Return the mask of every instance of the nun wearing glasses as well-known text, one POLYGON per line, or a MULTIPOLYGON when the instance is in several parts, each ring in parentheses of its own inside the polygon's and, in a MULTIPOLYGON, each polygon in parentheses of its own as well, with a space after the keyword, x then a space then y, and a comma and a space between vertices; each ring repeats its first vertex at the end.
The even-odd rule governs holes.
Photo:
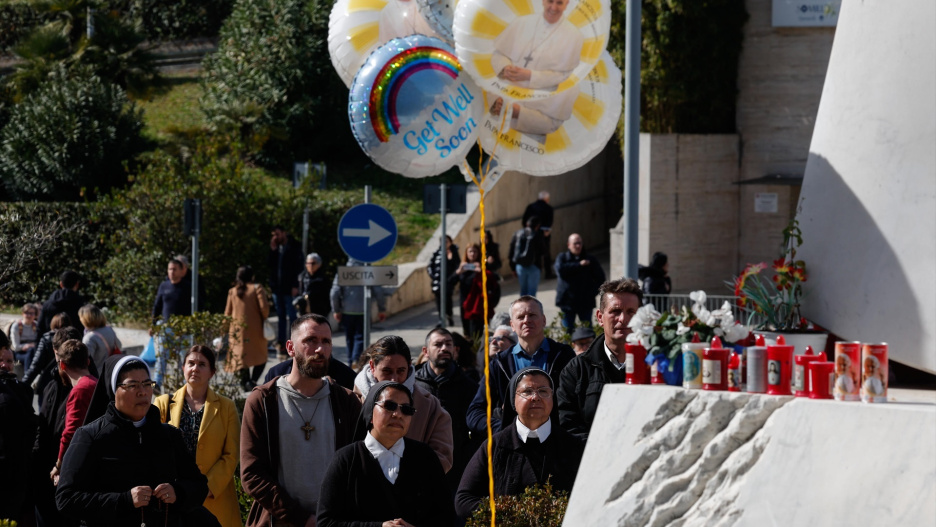
POLYGON ((64 456, 56 497, 57 508, 65 515, 81 521, 86 526, 117 526, 138 525, 183 526, 196 519, 204 527, 219 524, 202 506, 208 491, 207 481, 186 449, 179 429, 161 423, 159 409, 151 404, 154 384, 147 365, 137 357, 123 356, 107 364, 105 377, 100 382, 108 384, 108 395, 113 395, 103 416, 78 429, 64 456))
POLYGON ((392 381, 382 381, 371 387, 365 399, 362 414, 368 432, 364 440, 353 443, 337 451, 324 477, 317 512, 317 527, 355 526, 368 527, 394 527, 451 525, 454 519, 454 510, 442 467, 438 457, 427 444, 404 437, 416 412, 411 392, 404 384, 392 381))
MULTIPOLYGON (((554 389, 551 378, 543 369, 528 367, 517 372, 510 380, 507 393, 514 395, 510 400, 517 415, 512 423, 493 435, 494 495, 520 495, 529 486, 550 482, 554 491, 571 491, 584 450, 584 444, 580 439, 565 431, 549 419, 554 403, 554 389)), ((455 508, 460 517, 468 517, 489 496, 487 450, 486 439, 466 467, 455 498, 455 508)))

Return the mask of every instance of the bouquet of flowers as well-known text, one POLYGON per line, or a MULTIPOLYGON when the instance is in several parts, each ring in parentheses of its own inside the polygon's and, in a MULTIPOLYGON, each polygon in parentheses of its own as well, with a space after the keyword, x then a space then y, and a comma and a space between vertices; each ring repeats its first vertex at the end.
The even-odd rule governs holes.
POLYGON ((679 311, 659 313, 652 304, 646 304, 639 309, 629 323, 631 331, 626 340, 630 343, 642 345, 648 351, 647 360, 649 364, 656 362, 659 371, 672 373, 681 369, 681 345, 692 341, 693 335, 698 335, 699 342, 708 342, 715 336, 719 336, 723 343, 727 344, 742 341, 750 336, 750 328, 737 322, 732 312, 731 304, 726 300, 719 309, 711 311, 705 307, 706 295, 705 291, 695 291, 689 295, 694 304, 690 307, 683 306, 679 311))
POLYGON ((762 273, 768 269, 767 263, 748 264, 741 274, 728 286, 733 286, 739 305, 750 312, 749 322, 757 315, 764 319, 755 329, 777 331, 799 331, 809 329, 809 322, 800 315, 800 300, 803 295, 803 285, 807 278, 804 260, 796 260, 796 249, 802 245, 802 233, 795 218, 783 232, 784 236, 783 249, 779 258, 773 261, 771 268, 773 275, 768 281, 762 273))

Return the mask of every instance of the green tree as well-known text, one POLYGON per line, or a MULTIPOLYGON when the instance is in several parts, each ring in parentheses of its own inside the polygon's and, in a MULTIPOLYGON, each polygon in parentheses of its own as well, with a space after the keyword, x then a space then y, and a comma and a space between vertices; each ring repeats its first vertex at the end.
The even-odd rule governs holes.
POLYGON ((220 33, 218 51, 204 61, 204 95, 201 106, 210 124, 217 130, 235 133, 265 145, 257 157, 264 164, 285 166, 300 155, 312 129, 318 79, 316 63, 328 63, 328 56, 314 42, 322 37, 311 34, 312 21, 304 2, 299 0, 238 0, 231 15, 225 22, 220 33))
POLYGON ((162 78, 155 67, 154 57, 143 45, 145 37, 139 25, 131 23, 121 17, 119 12, 107 9, 107 5, 100 0, 62 0, 36 1, 31 4, 39 19, 49 22, 35 27, 14 46, 14 52, 21 59, 9 79, 18 100, 37 90, 59 64, 71 69, 89 67, 97 76, 117 84, 133 97, 144 97, 163 86, 162 78), (92 17, 94 36, 87 37, 88 16, 92 17))
MULTIPOLYGON (((642 4, 641 101, 641 131, 655 133, 733 133, 736 129, 735 117, 738 65, 743 38, 742 29, 748 17, 743 0, 644 0, 642 4)), ((622 14, 613 18, 608 48, 618 65, 623 68, 626 37, 625 22, 626 0, 612 0, 612 12, 622 14)), ((623 134, 623 114, 618 131, 623 134)))
POLYGON ((127 176, 124 164, 138 153, 143 145, 140 133, 142 126, 141 114, 128 99, 121 88, 105 82, 84 68, 75 70, 70 74, 61 65, 51 72, 49 79, 23 101, 12 108, 9 121, 0 132, 0 176, 9 194, 18 199, 75 200, 81 196, 90 197, 126 182, 127 176))

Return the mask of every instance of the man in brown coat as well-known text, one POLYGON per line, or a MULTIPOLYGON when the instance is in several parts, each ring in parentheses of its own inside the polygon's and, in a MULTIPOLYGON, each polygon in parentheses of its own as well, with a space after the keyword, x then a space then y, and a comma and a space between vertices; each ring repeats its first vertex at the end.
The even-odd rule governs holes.
POLYGON ((255 499, 247 520, 247 527, 265 525, 314 526, 316 507, 323 475, 335 451, 351 442, 361 404, 350 391, 325 378, 332 349, 332 335, 327 319, 316 313, 299 317, 292 325, 290 339, 286 345, 295 362, 291 372, 254 389, 248 397, 243 416, 241 434, 241 474, 244 490, 255 499))

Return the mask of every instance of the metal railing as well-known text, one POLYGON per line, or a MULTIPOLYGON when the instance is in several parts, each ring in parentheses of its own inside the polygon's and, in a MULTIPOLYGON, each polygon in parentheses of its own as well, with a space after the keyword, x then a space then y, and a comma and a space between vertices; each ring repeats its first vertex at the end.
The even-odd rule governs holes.
MULTIPOLYGON (((757 325, 763 321, 763 317, 756 312, 749 322, 750 311, 738 305, 739 297, 731 295, 706 295, 705 308, 711 311, 720 309, 726 300, 731 306, 735 320, 743 324, 757 325)), ((669 311, 677 313, 681 312, 683 307, 690 308, 695 303, 688 294, 674 294, 666 295, 644 294, 644 304, 652 303, 659 312, 669 311)))

